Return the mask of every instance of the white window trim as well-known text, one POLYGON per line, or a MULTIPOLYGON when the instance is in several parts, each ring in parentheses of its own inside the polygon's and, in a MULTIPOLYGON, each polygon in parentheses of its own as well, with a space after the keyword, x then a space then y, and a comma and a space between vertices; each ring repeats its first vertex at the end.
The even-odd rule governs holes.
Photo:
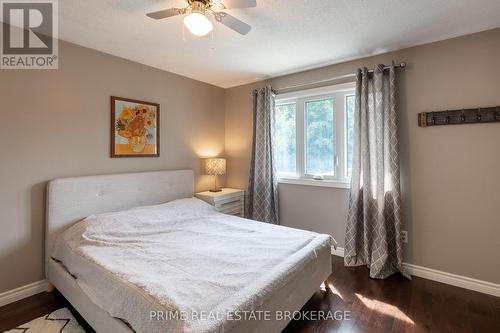
MULTIPOLYGON (((349 93, 344 94, 344 113, 343 111, 344 119, 344 127, 343 125, 344 131, 344 137, 343 135, 344 144, 343 142, 344 147, 343 151, 344 153, 343 162, 344 168, 345 166, 344 172, 344 176, 345 178, 350 180, 350 176, 348 176, 347 161, 347 98, 351 96, 355 96, 355 94, 351 92, 349 93)), ((351 172, 352 174, 352 169, 351 172)))
POLYGON ((344 182, 332 180, 318 180, 298 177, 284 176, 278 176, 278 183, 289 184, 309 186, 324 187, 336 188, 345 189, 350 189, 350 182, 344 182))
POLYGON ((356 83, 349 83, 306 90, 279 95, 276 101, 276 105, 280 105, 296 103, 296 162, 297 174, 292 174, 288 173, 278 174, 278 181, 279 183, 349 189, 350 187, 350 180, 347 176, 347 162, 346 149, 347 145, 346 136, 346 97, 351 95, 356 83), (313 175, 309 175, 305 173, 305 164, 306 134, 305 129, 306 119, 305 102, 329 98, 333 98, 334 102, 335 142, 335 176, 325 176, 320 180, 313 179, 313 175), (339 98, 339 94, 343 97, 339 98))

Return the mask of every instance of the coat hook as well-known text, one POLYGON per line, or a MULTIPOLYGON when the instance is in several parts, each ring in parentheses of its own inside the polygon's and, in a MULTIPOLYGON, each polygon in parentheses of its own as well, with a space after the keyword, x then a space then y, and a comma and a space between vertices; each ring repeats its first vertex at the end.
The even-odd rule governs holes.
POLYGON ((434 112, 432 112, 431 115, 432 120, 432 124, 435 125, 436 123, 436 118, 434 114, 434 112))
POLYGON ((450 117, 449 112, 447 109, 446 114, 445 120, 446 124, 449 124, 450 122, 450 117))
POLYGON ((481 121, 482 118, 481 113, 481 108, 478 108, 477 114, 476 117, 477 121, 481 121))
POLYGON ((462 109, 461 118, 461 120, 464 124, 466 120, 465 111, 466 110, 462 109))

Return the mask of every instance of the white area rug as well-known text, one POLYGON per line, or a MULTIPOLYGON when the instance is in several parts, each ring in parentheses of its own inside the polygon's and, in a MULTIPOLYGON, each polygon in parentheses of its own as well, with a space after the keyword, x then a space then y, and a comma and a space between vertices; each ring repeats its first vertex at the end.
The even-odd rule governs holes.
POLYGON ((7 331, 3 333, 6 333, 70 333, 85 333, 85 332, 67 308, 62 308, 47 315, 35 319, 12 330, 7 331))

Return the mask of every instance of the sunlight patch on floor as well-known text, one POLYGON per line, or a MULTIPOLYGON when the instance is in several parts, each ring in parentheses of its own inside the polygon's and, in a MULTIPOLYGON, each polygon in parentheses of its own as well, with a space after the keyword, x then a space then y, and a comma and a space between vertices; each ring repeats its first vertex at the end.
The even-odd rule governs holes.
POLYGON ((416 324, 409 317, 398 308, 396 306, 383 302, 374 299, 370 299, 360 294, 355 293, 356 297, 368 308, 386 315, 413 325, 416 324))
POLYGON ((330 291, 334 294, 341 298, 343 300, 344 300, 343 296, 340 293, 331 283, 327 283, 325 286, 325 283, 322 283, 321 288, 322 291, 330 291))

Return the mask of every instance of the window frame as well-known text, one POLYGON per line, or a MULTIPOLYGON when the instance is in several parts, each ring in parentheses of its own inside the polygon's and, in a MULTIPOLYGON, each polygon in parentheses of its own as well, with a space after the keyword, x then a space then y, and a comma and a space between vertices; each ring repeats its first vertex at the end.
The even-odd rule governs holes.
POLYGON ((333 151, 334 157, 333 163, 334 165, 333 175, 322 175, 323 178, 327 180, 336 180, 337 176, 338 169, 336 161, 338 155, 337 138, 338 135, 337 130, 337 117, 336 107, 338 102, 334 94, 324 94, 326 95, 312 96, 297 100, 301 103, 303 115, 304 128, 303 133, 304 146, 303 151, 303 155, 301 159, 303 160, 303 166, 301 174, 304 178, 310 179, 314 179, 316 175, 307 173, 307 124, 308 126, 307 117, 307 103, 312 102, 316 102, 329 100, 333 100, 333 111, 334 134, 334 146, 333 144, 334 152, 333 151))
MULTIPOLYGON (((347 101, 348 97, 354 97, 354 103, 356 102, 355 99, 355 91, 351 92, 353 93, 348 93, 344 94, 344 132, 345 130, 344 137, 344 157, 343 161, 344 167, 344 177, 350 181, 351 176, 348 173, 348 156, 347 152, 348 146, 348 139, 347 134, 348 136, 347 123, 347 101)), ((351 172, 352 174, 352 169, 351 172)))
POLYGON ((347 175, 347 96, 354 95, 355 83, 339 84, 325 87, 317 88, 282 94, 276 97, 276 106, 295 103, 296 137, 296 173, 278 173, 278 182, 292 184, 331 187, 343 188, 350 189, 350 179, 347 175), (324 175, 322 180, 314 179, 315 175, 307 174, 306 171, 307 123, 306 102, 324 100, 326 99, 333 99, 334 139, 334 176, 324 175))

